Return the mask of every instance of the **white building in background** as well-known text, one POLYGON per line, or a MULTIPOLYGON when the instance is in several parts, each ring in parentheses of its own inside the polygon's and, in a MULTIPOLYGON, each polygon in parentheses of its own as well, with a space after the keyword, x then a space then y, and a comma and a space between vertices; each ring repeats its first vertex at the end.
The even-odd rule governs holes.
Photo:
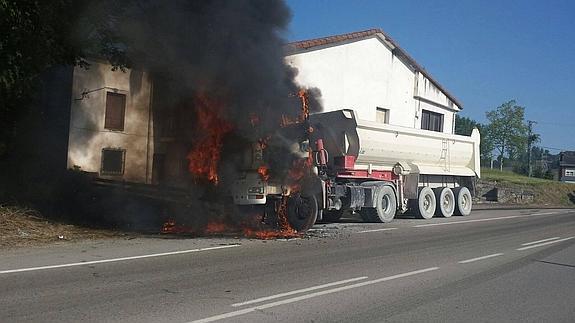
POLYGON ((359 119, 388 123, 392 125, 450 133, 454 132, 455 114, 462 109, 462 105, 434 79, 385 33, 378 29, 295 42, 287 45, 286 62, 298 70, 296 81, 304 87, 318 87, 321 91, 324 111, 331 111, 343 109, 354 109, 359 119))

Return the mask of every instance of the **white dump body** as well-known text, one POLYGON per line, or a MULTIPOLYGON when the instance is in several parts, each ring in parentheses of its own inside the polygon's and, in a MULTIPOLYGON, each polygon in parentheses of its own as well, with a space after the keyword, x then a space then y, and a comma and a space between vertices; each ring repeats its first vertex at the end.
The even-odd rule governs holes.
POLYGON ((476 128, 470 136, 463 136, 410 128, 394 126, 388 124, 356 119, 352 110, 341 110, 332 112, 315 114, 310 117, 310 122, 314 130, 311 135, 312 143, 321 138, 329 155, 328 165, 333 166, 334 158, 338 156, 349 155, 356 157, 355 169, 390 170, 399 162, 409 165, 411 172, 427 175, 480 176, 480 134, 476 128))

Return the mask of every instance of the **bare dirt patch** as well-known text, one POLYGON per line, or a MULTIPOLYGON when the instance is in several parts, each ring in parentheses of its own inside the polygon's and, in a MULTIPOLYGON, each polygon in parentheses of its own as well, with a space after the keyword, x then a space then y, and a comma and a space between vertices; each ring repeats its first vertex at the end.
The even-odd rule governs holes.
POLYGON ((0 206, 0 249, 28 246, 35 246, 67 241, 92 240, 125 237, 125 233, 106 230, 99 230, 72 225, 53 222, 43 217, 36 211, 19 207, 5 206, 0 206))

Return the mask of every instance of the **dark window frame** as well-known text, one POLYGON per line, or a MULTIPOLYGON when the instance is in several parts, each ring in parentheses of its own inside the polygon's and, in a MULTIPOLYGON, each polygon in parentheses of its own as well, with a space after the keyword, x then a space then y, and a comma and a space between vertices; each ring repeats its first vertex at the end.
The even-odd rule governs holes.
POLYGON ((376 122, 377 122, 385 124, 389 124, 390 113, 390 109, 380 107, 376 107, 376 122), (380 112, 380 111, 385 113, 385 117, 382 123, 381 121, 380 120, 379 122, 377 113, 380 112))
POLYGON ((114 176, 123 175, 125 170, 126 150, 127 149, 115 148, 102 148, 100 175, 112 175, 114 176), (105 169, 105 158, 106 152, 119 152, 122 154, 121 157, 121 169, 118 171, 105 169))
POLYGON ((125 127, 125 120, 127 104, 127 95, 124 93, 120 93, 107 91, 106 94, 105 115, 104 118, 104 128, 108 130, 117 131, 124 131, 125 127), (119 103, 121 107, 114 106, 113 103, 119 103), (122 110, 119 112, 112 110, 118 108, 122 110), (117 115, 120 114, 121 116, 117 115))
POLYGON ((426 130, 438 132, 444 132, 444 114, 439 113, 427 110, 422 110, 421 119, 421 129, 426 130))

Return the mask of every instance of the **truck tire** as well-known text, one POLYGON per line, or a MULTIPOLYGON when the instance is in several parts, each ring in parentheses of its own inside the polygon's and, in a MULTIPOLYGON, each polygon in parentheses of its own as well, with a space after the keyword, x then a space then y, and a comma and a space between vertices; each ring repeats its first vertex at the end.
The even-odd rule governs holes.
POLYGON ((415 205, 415 214, 417 218, 424 219, 431 219, 434 215, 436 208, 436 198, 434 193, 432 189, 428 187, 423 187, 419 189, 418 200, 417 198, 415 205))
POLYGON ((455 208, 455 197, 453 192, 450 188, 446 187, 442 187, 438 188, 435 188, 434 191, 436 198, 436 208, 435 213, 437 216, 441 216, 446 218, 450 217, 454 214, 455 208))
POLYGON ((455 210, 454 214, 457 215, 467 216, 471 214, 472 206, 473 202, 471 193, 467 187, 458 187, 453 190, 455 198, 455 210))
POLYGON ((288 198, 287 210, 288 220, 292 228, 299 232, 304 232, 311 228, 317 220, 318 210, 317 200, 314 195, 308 196, 297 194, 288 198))
POLYGON ((387 185, 383 185, 376 188, 375 199, 376 197, 376 208, 363 208, 360 210, 360 214, 364 222, 387 223, 391 222, 395 216, 397 211, 397 202, 395 192, 392 187, 387 185))
POLYGON ((341 218, 344 212, 344 210, 331 210, 329 211, 324 211, 323 214, 322 221, 325 222, 338 222, 341 218))

